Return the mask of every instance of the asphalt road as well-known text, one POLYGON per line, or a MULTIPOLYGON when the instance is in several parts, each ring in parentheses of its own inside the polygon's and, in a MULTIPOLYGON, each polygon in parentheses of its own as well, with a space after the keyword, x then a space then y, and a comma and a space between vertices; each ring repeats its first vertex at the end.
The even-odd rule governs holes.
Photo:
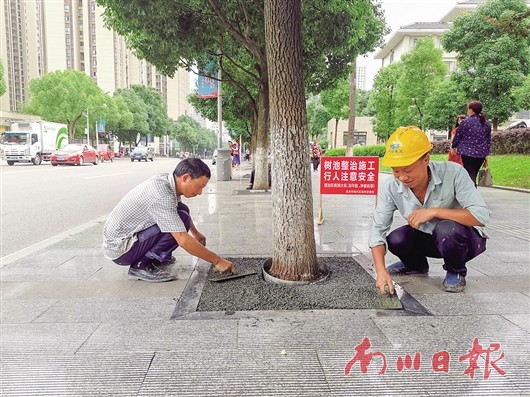
POLYGON ((108 214, 119 200, 133 187, 159 172, 172 172, 178 162, 177 159, 156 158, 153 162, 132 162, 126 158, 96 165, 88 164, 84 166, 62 166, 52 167, 47 161, 38 166, 30 164, 17 164, 9 167, 4 160, 0 163, 0 209, 1 213, 0 228, 0 258, 11 254, 108 214))

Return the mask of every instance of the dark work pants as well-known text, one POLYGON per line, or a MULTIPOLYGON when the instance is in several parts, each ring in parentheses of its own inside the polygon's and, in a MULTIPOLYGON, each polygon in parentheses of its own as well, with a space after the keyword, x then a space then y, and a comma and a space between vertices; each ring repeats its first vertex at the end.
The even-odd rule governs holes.
MULTIPOLYGON (((255 177, 255 169, 252 169, 251 172, 250 180, 249 184, 253 186, 255 177)), ((269 167, 268 170, 268 186, 270 189, 271 185, 271 167, 269 167)))
MULTIPOLYGON (((150 259, 154 259, 162 263, 171 261, 172 252, 179 246, 171 233, 167 233, 161 232, 160 228, 156 224, 148 228, 137 233, 138 240, 133 245, 130 250, 118 258, 114 262, 120 265, 130 265, 136 263, 141 260, 150 259)), ((191 218, 189 213, 189 209, 184 203, 178 203, 178 212, 188 232, 191 225, 191 218)))
POLYGON ((388 249, 401 260, 405 267, 411 269, 425 269, 429 267, 427 257, 444 258, 444 269, 456 273, 466 276, 467 272, 466 263, 486 250, 486 239, 480 236, 477 230, 472 227, 462 225, 450 220, 444 220, 437 223, 432 235, 420 231, 406 225, 396 229, 387 236, 388 249))
POLYGON ((484 162, 485 158, 478 158, 461 155, 463 166, 465 168, 476 187, 477 185, 477 176, 479 171, 481 167, 484 162))
POLYGON ((316 157, 318 158, 311 158, 311 160, 313 167, 313 171, 317 171, 320 163, 320 158, 316 157))

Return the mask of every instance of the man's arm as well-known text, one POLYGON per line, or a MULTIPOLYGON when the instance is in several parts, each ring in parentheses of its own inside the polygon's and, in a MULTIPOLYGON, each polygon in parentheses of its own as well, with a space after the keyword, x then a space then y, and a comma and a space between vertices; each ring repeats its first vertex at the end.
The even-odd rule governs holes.
POLYGON ((190 216, 190 231, 197 241, 204 246, 206 246, 206 237, 198 231, 198 230, 195 226, 190 216))
POLYGON ((388 285, 390 293, 393 294, 395 290, 392 279, 390 275, 386 269, 384 256, 385 258, 386 249, 385 245, 378 245, 371 248, 371 251, 374 262, 374 267, 376 275, 376 286, 380 291, 381 294, 385 294, 385 286, 388 285))
POLYGON ((172 235, 180 246, 190 254, 213 264, 217 272, 228 272, 232 273, 235 272, 235 268, 232 263, 222 258, 213 252, 209 250, 196 239, 192 236, 185 232, 173 232, 172 235))
POLYGON ((424 209, 417 209, 412 212, 407 219, 407 221, 411 227, 418 229, 421 224, 429 221, 434 218, 449 220, 451 220, 466 226, 483 226, 483 224, 474 217, 468 209, 464 208, 457 209, 437 208, 428 208, 424 209))

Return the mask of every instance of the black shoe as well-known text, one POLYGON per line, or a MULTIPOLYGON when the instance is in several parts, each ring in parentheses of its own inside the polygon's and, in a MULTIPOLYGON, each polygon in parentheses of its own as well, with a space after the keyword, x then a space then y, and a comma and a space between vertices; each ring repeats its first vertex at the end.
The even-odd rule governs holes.
POLYGON ((129 270, 128 275, 141 280, 149 282, 165 282, 175 280, 175 276, 158 268, 153 262, 148 262, 146 265, 145 262, 140 262, 141 268, 137 268, 138 263, 130 266, 129 270))
POLYGON ((429 272, 429 268, 428 267, 424 269, 412 269, 406 268, 404 264, 400 261, 399 261, 392 264, 387 267, 387 270, 390 275, 406 275, 421 274, 425 274, 429 272))

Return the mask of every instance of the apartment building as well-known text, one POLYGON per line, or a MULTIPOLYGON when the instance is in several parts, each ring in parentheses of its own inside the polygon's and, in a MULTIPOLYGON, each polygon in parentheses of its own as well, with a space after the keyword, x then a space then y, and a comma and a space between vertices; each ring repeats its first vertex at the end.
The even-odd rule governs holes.
MULTIPOLYGON (((392 34, 383 47, 375 54, 374 59, 381 59, 381 67, 385 67, 396 61, 399 61, 402 55, 412 50, 419 39, 425 37, 432 37, 436 48, 442 48, 441 41, 442 35, 451 28, 452 21, 462 13, 474 11, 479 6, 483 4, 486 0, 467 0, 456 2, 455 6, 443 17, 439 21, 433 22, 416 22, 403 26, 392 34)), ((449 53, 444 51, 442 57, 444 62, 448 66, 450 73, 456 69, 456 53, 453 52, 449 53)), ((530 8, 530 1, 527 2, 530 8)))
POLYGON ((155 88, 160 92, 168 107, 168 115, 175 120, 181 115, 190 113, 190 106, 186 99, 190 91, 189 73, 184 70, 177 71, 174 78, 169 78, 158 73, 155 67, 148 62, 137 58, 132 50, 128 48, 123 38, 105 27, 102 15, 103 8, 97 6, 95 0, 2 0, 0 11, 0 56, 4 63, 4 74, 7 85, 7 93, 0 98, 0 125, 7 125, 13 120, 22 116, 17 113, 21 103, 28 99, 30 81, 51 71, 60 70, 77 70, 85 72, 105 92, 112 94, 118 89, 137 84, 155 88))
MULTIPOLYGON (((414 47, 419 39, 425 37, 432 37, 436 48, 442 48, 441 41, 442 35, 451 28, 452 21, 461 13, 473 11, 479 6, 485 2, 485 0, 468 0, 456 2, 455 7, 448 12, 440 21, 432 22, 414 22, 403 26, 399 29, 393 32, 382 48, 375 54, 374 59, 381 60, 381 67, 388 66, 394 62, 399 61, 402 55, 411 51, 414 47)), ((377 138, 372 129, 371 118, 366 118, 356 117, 355 140, 355 144, 368 145, 376 143, 377 138)), ((347 120, 339 120, 336 147, 341 147, 346 146, 347 120)), ((444 51, 442 57, 450 72, 456 70, 456 53, 452 52, 449 53, 444 51)), ((333 119, 328 122, 327 132, 328 134, 328 139, 330 143, 334 140, 335 120, 333 119)), ((521 111, 515 118, 525 118, 529 111, 521 111)), ((527 2, 530 8, 530 1, 527 2)), ((433 134, 432 138, 437 138, 433 134)), ((359 71, 357 77, 359 80, 359 71)), ((360 88, 358 82, 357 87, 360 88)))

